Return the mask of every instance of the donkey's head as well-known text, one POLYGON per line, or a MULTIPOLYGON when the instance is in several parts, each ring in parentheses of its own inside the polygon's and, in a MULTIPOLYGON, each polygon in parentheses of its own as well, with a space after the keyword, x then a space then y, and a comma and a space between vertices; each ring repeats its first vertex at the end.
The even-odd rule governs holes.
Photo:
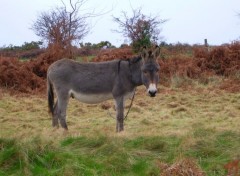
POLYGON ((157 85, 159 81, 159 65, 157 61, 157 57, 158 57, 160 53, 160 49, 158 46, 154 46, 156 47, 152 50, 147 50, 145 47, 143 50, 141 56, 143 59, 143 64, 141 69, 142 73, 142 81, 146 88, 147 88, 147 92, 151 97, 155 97, 155 96, 157 92, 157 85))

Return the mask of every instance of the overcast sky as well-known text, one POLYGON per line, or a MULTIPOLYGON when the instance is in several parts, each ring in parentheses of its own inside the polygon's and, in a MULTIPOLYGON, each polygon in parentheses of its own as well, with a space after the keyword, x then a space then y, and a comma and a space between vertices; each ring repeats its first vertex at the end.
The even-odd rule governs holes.
MULTIPOLYGON (((88 20, 89 25, 93 27, 88 36, 84 38, 83 42, 99 43, 101 41, 109 41, 116 46, 119 46, 127 40, 124 37, 117 33, 112 32, 113 29, 117 29, 118 25, 112 21, 112 16, 120 17, 121 11, 127 11, 130 17, 131 15, 131 5, 134 9, 142 6, 142 12, 146 15, 158 15, 160 18, 169 20, 162 26, 162 39, 168 43, 175 43, 179 42, 192 44, 203 43, 204 39, 208 39, 209 44, 218 45, 231 42, 240 38, 240 16, 236 15, 240 12, 240 0, 88 0, 83 7, 84 12, 92 11, 94 8, 96 13, 105 12, 109 11, 108 13, 99 17, 88 20)), ((44 12, 57 6, 62 6, 61 0, 0 0, 1 4, 0 9, 0 46, 7 46, 10 44, 17 45, 21 45, 25 42, 38 41, 39 39, 30 28, 40 12, 44 12)), ((63 0, 67 3, 69 0, 63 0)))

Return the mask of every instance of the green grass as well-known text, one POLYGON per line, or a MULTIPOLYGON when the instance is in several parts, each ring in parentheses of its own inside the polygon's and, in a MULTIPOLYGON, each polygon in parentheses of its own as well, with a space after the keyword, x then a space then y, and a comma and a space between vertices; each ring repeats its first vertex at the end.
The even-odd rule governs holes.
POLYGON ((88 62, 92 61, 93 58, 97 56, 92 55, 90 56, 82 57, 78 57, 77 56, 76 61, 84 62, 88 62))
POLYGON ((133 108, 125 122, 125 131, 119 134, 115 134, 115 120, 108 116, 109 112, 115 114, 113 101, 104 102, 111 106, 109 110, 102 109, 102 105, 88 105, 80 103, 72 99, 69 104, 67 121, 69 128, 68 133, 61 129, 51 129, 51 119, 47 112, 47 104, 46 97, 32 96, 11 96, 7 94, 0 94, 0 175, 99 175, 137 175, 160 175, 162 171, 159 162, 171 165, 184 158, 194 159, 207 176, 224 176, 227 172, 222 166, 240 156, 240 115, 240 94, 221 91, 211 91, 206 88, 199 87, 195 90, 187 91, 175 88, 171 89, 160 87, 160 92, 156 98, 143 97, 145 92, 144 88, 139 88, 135 97, 133 108))
POLYGON ((157 160, 167 163, 174 163, 179 157, 191 158, 195 158, 208 175, 225 175, 226 173, 223 167, 235 154, 240 152, 239 134, 231 132, 225 132, 223 133, 214 133, 209 137, 200 139, 194 138, 196 141, 186 149, 185 143, 186 141, 185 137, 167 136, 143 136, 131 139, 123 137, 112 137, 95 134, 95 137, 88 137, 84 136, 78 137, 67 137, 54 144, 50 141, 46 142, 39 136, 27 142, 23 142, 16 139, 1 139, 0 143, 1 147, 0 154, 0 166, 1 168, 0 175, 137 175, 160 175, 160 169, 157 164, 157 160), (213 141, 209 138, 215 138, 213 141))

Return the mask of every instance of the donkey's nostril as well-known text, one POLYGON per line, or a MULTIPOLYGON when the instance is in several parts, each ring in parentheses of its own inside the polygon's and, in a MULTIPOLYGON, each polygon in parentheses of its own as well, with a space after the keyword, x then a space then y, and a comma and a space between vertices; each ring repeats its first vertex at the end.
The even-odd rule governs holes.
POLYGON ((151 97, 155 97, 156 93, 156 91, 150 91, 148 92, 151 97))

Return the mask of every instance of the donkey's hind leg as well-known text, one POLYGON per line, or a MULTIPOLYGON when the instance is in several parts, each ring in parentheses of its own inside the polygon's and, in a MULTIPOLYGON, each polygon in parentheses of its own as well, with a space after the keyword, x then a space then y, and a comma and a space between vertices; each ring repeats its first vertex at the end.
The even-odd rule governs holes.
POLYGON ((68 130, 67 124, 66 121, 66 112, 69 99, 69 98, 68 94, 64 95, 65 96, 61 95, 59 98, 58 96, 57 107, 57 113, 58 121, 59 119, 61 125, 64 129, 68 130))
POLYGON ((52 125, 53 127, 57 127, 58 128, 59 127, 58 116, 57 111, 57 107, 58 101, 57 101, 54 107, 54 112, 52 118, 52 125))

